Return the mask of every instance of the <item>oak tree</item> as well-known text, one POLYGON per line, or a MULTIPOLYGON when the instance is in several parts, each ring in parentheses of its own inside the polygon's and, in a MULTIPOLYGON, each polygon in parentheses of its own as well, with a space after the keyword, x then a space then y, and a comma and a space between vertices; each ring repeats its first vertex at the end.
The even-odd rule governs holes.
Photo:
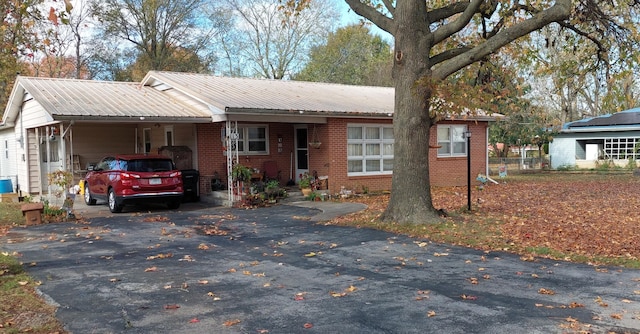
POLYGON ((432 204, 429 175, 429 150, 428 145, 431 129, 440 117, 432 108, 433 99, 440 98, 447 79, 473 64, 481 62, 504 47, 554 22, 589 42, 595 43, 609 31, 622 28, 610 18, 608 9, 614 4, 610 1, 580 0, 533 1, 521 2, 493 0, 449 1, 435 0, 431 1, 417 0, 391 1, 345 0, 353 11, 395 37, 393 74, 395 91, 394 135, 395 141, 391 199, 382 219, 386 221, 405 222, 433 222, 438 220, 438 215, 432 204))

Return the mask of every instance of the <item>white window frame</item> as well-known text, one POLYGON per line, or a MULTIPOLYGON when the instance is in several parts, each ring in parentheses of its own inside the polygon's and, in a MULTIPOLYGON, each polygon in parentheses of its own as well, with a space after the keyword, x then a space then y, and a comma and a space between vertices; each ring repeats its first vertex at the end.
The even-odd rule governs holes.
MULTIPOLYGON (((269 149, 269 126, 266 124, 238 124, 237 126, 238 136, 239 134, 238 142, 242 142, 243 150, 238 150, 238 155, 268 155, 270 150, 269 149), (253 128, 264 129, 265 137, 264 139, 254 140, 249 140, 249 130, 253 128), (265 151, 249 151, 249 141, 259 141, 265 143, 265 151)), ((226 138, 226 129, 222 127, 221 132, 221 138, 226 138)), ((226 156, 226 150, 225 153, 226 156)))
POLYGON ((377 175, 389 175, 393 173, 393 170, 385 170, 384 166, 385 160, 393 163, 394 157, 393 153, 394 143, 394 138, 384 138, 384 129, 393 131, 393 124, 378 124, 367 123, 363 124, 347 124, 347 162, 348 166, 351 161, 360 161, 362 165, 362 171, 350 172, 347 166, 347 176, 354 176, 377 175), (362 132, 362 138, 354 139, 348 139, 349 128, 361 128, 362 132), (349 145, 362 145, 361 151, 362 155, 349 155, 349 145), (372 145, 380 145, 379 154, 367 154, 367 144, 372 145), (366 138, 367 129, 372 129, 374 128, 379 130, 379 138, 366 138), (379 170, 367 170, 367 161, 374 161, 379 160, 379 170), (392 151, 389 155, 388 151, 392 151), (385 154, 385 149, 388 152, 385 154))
POLYGON ((445 125, 441 124, 437 124, 437 142, 439 147, 438 150, 438 158, 459 157, 467 157, 467 140, 464 134, 468 131, 467 125, 453 124, 449 124, 445 125), (447 140, 442 140, 439 134, 439 130, 445 128, 449 129, 449 135, 447 140), (463 147, 464 152, 454 152, 453 143, 463 143, 462 147, 463 147), (456 139, 456 134, 461 135, 456 139), (448 148, 448 152, 446 152, 445 148, 448 148))

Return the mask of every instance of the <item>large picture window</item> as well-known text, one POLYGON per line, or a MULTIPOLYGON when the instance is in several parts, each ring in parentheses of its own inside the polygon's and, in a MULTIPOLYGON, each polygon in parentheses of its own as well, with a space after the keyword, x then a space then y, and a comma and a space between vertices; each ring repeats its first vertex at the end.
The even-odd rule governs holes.
POLYGON ((467 127, 464 125, 437 125, 438 155, 438 157, 465 157, 467 154, 467 148, 465 134, 467 127))
MULTIPOLYGON (((268 154, 268 126, 264 125, 242 125, 238 124, 238 153, 247 155, 252 154, 268 154)), ((222 138, 225 138, 225 128, 222 129, 223 134, 222 138)))
POLYGON ((347 149, 348 175, 352 176, 359 175, 386 174, 391 174, 393 170, 394 137, 392 125, 348 125, 347 130, 347 149))

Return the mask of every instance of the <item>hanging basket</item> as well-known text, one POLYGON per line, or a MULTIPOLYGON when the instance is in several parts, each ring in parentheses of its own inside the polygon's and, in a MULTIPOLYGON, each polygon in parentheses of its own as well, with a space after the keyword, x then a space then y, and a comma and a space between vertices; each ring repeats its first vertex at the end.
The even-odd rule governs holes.
POLYGON ((309 146, 316 149, 319 149, 322 143, 318 141, 313 141, 315 142, 309 142, 309 146))

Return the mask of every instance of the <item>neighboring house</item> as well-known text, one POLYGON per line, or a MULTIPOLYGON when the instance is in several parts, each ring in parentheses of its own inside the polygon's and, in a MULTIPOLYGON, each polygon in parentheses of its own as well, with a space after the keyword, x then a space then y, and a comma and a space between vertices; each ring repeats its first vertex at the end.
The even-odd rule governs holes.
POLYGON ((550 146, 549 151, 551 162, 551 167, 555 169, 563 167, 594 168, 598 161, 610 161, 619 166, 625 166, 629 164, 629 159, 640 160, 640 107, 616 113, 572 122, 565 124, 559 134, 555 136, 550 146))
MULTIPOLYGON (((18 77, 0 126, 0 142, 5 151, 0 158, 0 177, 13 177, 23 194, 48 194, 47 173, 59 169, 71 170, 79 181, 88 164, 98 161, 104 155, 118 153, 164 152, 174 146, 187 147, 191 154, 181 165, 181 169, 197 169, 200 173, 201 194, 211 192, 211 180, 216 176, 226 182, 232 158, 263 173, 266 164, 276 167, 281 184, 298 180, 300 175, 306 172, 326 177, 329 192, 336 193, 343 189, 362 191, 390 190, 393 165, 393 128, 394 89, 385 87, 373 87, 290 81, 216 77, 208 75, 150 71, 141 83, 133 83, 18 77), (321 142, 317 148, 313 147, 312 142, 321 142)), ((434 126, 429 144, 431 183, 438 186, 466 185, 467 150, 464 131, 471 130, 472 175, 487 172, 487 126, 493 117, 479 116, 456 120, 444 120, 434 126)))

